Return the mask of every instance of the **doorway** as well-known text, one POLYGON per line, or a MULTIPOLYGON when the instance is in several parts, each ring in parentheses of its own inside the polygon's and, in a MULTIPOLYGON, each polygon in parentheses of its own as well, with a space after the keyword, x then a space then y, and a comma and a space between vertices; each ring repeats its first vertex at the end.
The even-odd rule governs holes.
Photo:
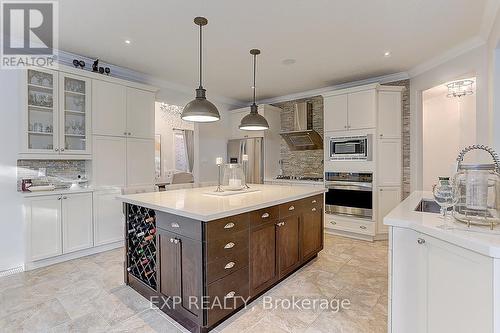
POLYGON ((471 80, 472 83, 467 93, 453 93, 453 82, 444 83, 424 91, 422 95, 423 116, 422 123, 423 147, 422 176, 423 190, 430 191, 440 176, 454 176, 456 164, 456 158, 461 149, 476 142, 476 101, 475 78, 467 78, 459 81, 471 80))

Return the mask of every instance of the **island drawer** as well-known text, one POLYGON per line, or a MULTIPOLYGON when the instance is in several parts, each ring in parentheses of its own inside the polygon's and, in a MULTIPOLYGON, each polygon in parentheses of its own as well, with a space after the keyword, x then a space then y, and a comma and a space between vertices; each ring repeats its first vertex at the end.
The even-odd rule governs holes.
POLYGON ((223 237, 207 241, 207 262, 211 262, 227 256, 231 255, 236 252, 238 252, 248 247, 249 241, 249 237, 248 230, 244 230, 239 232, 223 236, 223 237))
POLYGON ((279 205, 279 217, 282 218, 290 216, 296 214, 300 211, 302 202, 301 200, 296 200, 279 205))
POLYGON ((258 226, 271 221, 275 220, 279 218, 279 206, 277 205, 273 206, 250 212, 250 216, 251 226, 253 227, 258 226))
POLYGON ((240 269, 248 266, 249 258, 248 259, 249 254, 248 247, 240 251, 235 252, 227 256, 214 261, 207 264, 207 281, 209 284, 222 278, 240 269))
POLYGON ((301 200, 299 204, 301 208, 309 209, 312 208, 316 207, 317 208, 323 207, 324 200, 323 195, 317 195, 315 196, 306 198, 301 200))
POLYGON ((249 214, 247 213, 238 215, 232 216, 217 220, 206 222, 206 240, 209 241, 219 238, 222 238, 233 234, 243 230, 247 230, 249 226, 249 214))
POLYGON ((157 216, 156 219, 157 223, 157 227, 196 240, 202 240, 201 222, 199 221, 184 217, 163 212, 157 212, 157 216))
POLYGON ((244 305, 249 296, 249 284, 248 277, 249 275, 248 266, 235 272, 209 285, 207 292, 208 299, 207 324, 209 327, 215 324, 238 308, 244 305))

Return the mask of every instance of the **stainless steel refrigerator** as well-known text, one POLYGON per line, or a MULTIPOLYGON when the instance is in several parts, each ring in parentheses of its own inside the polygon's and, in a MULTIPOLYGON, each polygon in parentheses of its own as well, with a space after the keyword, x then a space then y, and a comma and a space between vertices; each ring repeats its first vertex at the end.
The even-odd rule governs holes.
POLYGON ((248 138, 246 139, 234 139, 228 141, 227 150, 228 157, 227 160, 230 163, 242 163, 242 155, 248 155, 248 161, 246 171, 246 183, 262 184, 264 180, 264 153, 263 138, 248 138))

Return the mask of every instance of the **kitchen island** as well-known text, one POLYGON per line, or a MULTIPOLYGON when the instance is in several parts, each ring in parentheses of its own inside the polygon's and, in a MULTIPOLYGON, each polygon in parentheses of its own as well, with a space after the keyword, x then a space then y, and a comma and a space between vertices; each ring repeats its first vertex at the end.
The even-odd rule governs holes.
POLYGON ((126 283, 155 304, 191 332, 206 332, 213 328, 261 294, 314 258, 323 247, 323 198, 324 188, 304 186, 251 185, 253 192, 222 196, 213 195, 214 187, 197 188, 119 196, 124 203, 126 223, 125 233, 126 243, 125 278, 126 283))
POLYGON ((500 332, 500 227, 490 231, 489 227, 473 226, 469 228, 464 224, 454 221, 451 229, 442 228, 444 221, 438 213, 421 212, 422 202, 429 207, 433 205, 432 192, 414 192, 384 218, 384 224, 390 226, 389 237, 389 332, 397 333, 402 332, 412 333, 425 332, 485 332, 496 333, 500 332))

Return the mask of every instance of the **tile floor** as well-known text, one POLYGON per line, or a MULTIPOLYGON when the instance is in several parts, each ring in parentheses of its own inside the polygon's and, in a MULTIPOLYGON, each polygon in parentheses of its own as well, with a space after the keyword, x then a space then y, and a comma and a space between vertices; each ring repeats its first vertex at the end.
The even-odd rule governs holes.
MULTIPOLYGON (((0 278, 0 332, 187 332, 157 309, 151 307, 149 302, 123 283, 122 250, 118 249, 32 271, 0 278)), ((325 239, 325 248, 317 258, 265 294, 267 300, 290 299, 292 295, 299 299, 348 299, 351 303, 349 308, 337 312, 325 309, 300 310, 280 308, 268 309, 263 297, 253 301, 250 305, 216 328, 214 332, 229 333, 249 332, 362 333, 387 332, 387 241, 372 243, 327 235, 325 239)))

